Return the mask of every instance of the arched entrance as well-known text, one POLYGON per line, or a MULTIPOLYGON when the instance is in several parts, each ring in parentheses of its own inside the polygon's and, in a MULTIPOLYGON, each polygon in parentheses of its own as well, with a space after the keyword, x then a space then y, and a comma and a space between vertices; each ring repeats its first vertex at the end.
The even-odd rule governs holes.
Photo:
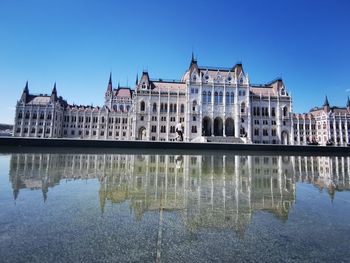
POLYGON ((225 135, 228 136, 234 136, 234 122, 232 118, 227 118, 225 122, 225 135))
POLYGON ((221 118, 219 117, 218 117, 214 119, 214 136, 223 136, 223 122, 221 118))
POLYGON ((202 136, 211 136, 211 119, 208 117, 204 117, 202 123, 202 136))
POLYGON ((284 145, 288 145, 289 143, 289 139, 288 132, 286 131, 282 131, 281 136, 281 143, 284 145))
POLYGON ((145 127, 141 127, 139 130, 138 135, 138 139, 141 140, 146 140, 146 129, 145 127))

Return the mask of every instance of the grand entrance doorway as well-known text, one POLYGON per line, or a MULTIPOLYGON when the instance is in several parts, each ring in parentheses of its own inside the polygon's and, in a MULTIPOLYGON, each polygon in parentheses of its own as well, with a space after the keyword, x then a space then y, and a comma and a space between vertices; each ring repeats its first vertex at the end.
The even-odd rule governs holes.
POLYGON ((221 118, 219 117, 218 117, 214 119, 214 136, 223 136, 223 122, 221 118))
POLYGON ((227 118, 225 122, 225 135, 228 136, 234 136, 234 122, 232 118, 227 118))

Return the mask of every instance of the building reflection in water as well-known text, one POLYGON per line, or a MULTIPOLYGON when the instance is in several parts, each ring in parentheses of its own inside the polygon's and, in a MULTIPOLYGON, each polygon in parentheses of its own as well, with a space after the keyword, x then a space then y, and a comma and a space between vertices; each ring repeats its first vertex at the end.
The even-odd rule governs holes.
POLYGON ((104 210, 106 202, 121 203, 128 200, 135 215, 139 220, 146 211, 178 211, 189 229, 195 229, 201 227, 232 228, 239 234, 244 233, 245 228, 249 223, 255 211, 269 211, 282 220, 287 220, 289 210, 295 199, 295 183, 299 181, 311 183, 320 189, 326 189, 333 200, 336 191, 349 189, 350 163, 350 157, 316 157, 270 156, 216 155, 132 155, 110 154, 12 154, 9 172, 15 200, 21 189, 42 189, 44 201, 47 197, 49 188, 59 184, 61 180, 89 179, 96 178, 100 181, 99 199, 102 213, 104 210))

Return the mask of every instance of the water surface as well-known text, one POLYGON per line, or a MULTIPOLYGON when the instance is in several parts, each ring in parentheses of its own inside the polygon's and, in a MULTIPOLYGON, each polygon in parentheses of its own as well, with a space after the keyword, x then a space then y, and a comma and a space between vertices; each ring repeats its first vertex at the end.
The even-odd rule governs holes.
POLYGON ((224 262, 349 262, 350 219, 350 157, 265 156, 218 154, 191 155, 83 153, 17 153, 0 155, 0 253, 2 262, 209 262, 217 261, 224 262))

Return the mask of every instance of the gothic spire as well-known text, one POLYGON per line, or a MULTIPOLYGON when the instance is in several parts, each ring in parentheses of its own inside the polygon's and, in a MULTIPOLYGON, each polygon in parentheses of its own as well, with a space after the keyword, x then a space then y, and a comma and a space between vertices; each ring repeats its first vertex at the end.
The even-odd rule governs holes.
POLYGON ((26 81, 26 84, 23 90, 22 97, 21 95, 21 100, 22 102, 26 102, 27 101, 27 97, 29 94, 28 81, 26 81))
POLYGON ((28 94, 29 94, 28 81, 26 81, 26 83, 25 87, 23 91, 24 92, 28 94))
POLYGON ((108 84, 107 88, 107 92, 112 92, 112 74, 110 71, 110 75, 108 84))
POLYGON ((52 91, 52 95, 54 93, 57 95, 56 83, 55 81, 54 86, 52 91))
POLYGON ((138 78, 138 72, 136 76, 136 80, 135 84, 138 85, 138 81, 139 83, 138 78))
POLYGON ((53 87, 51 95, 51 98, 54 102, 57 98, 57 95, 56 82, 54 83, 54 87, 53 87))
POLYGON ((350 100, 348 95, 347 104, 346 106, 349 108, 350 108, 350 100))
POLYGON ((324 105, 323 103, 323 106, 325 106, 329 107, 329 102, 326 94, 324 105))

